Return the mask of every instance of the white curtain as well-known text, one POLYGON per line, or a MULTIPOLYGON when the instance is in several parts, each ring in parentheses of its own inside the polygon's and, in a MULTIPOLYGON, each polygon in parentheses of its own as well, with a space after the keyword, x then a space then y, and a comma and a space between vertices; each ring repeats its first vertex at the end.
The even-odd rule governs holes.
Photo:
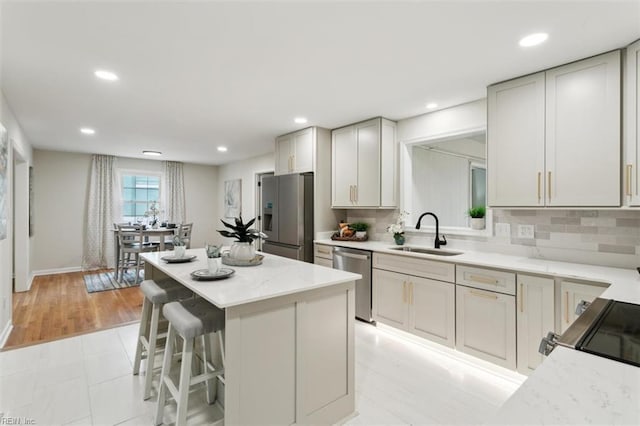
POLYGON ((113 224, 114 212, 116 208, 114 195, 117 190, 115 172, 115 157, 93 154, 92 159, 88 199, 86 227, 83 256, 83 269, 107 268, 114 259, 114 241, 113 224))
POLYGON ((183 163, 177 162, 165 161, 165 168, 166 190, 166 201, 165 218, 171 223, 182 224, 185 220, 185 197, 183 171, 183 163))

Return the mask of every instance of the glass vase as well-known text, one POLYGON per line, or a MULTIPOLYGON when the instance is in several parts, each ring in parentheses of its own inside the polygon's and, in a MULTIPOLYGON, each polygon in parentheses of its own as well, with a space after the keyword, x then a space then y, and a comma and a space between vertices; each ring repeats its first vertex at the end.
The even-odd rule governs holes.
POLYGON ((253 243, 245 242, 239 242, 235 241, 232 245, 230 249, 230 257, 237 260, 249 261, 255 258, 255 249, 253 243))

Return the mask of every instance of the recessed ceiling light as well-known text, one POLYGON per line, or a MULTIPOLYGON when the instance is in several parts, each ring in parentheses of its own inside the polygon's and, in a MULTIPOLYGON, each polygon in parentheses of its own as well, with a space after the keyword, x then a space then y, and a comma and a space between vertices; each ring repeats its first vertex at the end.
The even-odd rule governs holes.
POLYGON ((301 117, 296 117, 294 120, 295 123, 300 124, 304 124, 308 122, 307 118, 301 117))
POLYGON ((95 70, 94 75, 98 78, 108 81, 117 81, 119 78, 116 74, 110 71, 104 70, 95 70))
POLYGON ((217 149, 219 152, 227 152, 228 150, 228 148, 224 146, 218 146, 217 149))
POLYGON ((529 47, 537 45, 542 43, 548 39, 548 33, 534 33, 524 37, 519 41, 519 45, 523 47, 529 47))
POLYGON ((428 103, 427 105, 426 103, 426 108, 429 109, 434 109, 438 107, 438 104, 436 103, 428 103))
POLYGON ((162 155, 162 153, 158 151, 143 150, 142 152, 144 155, 153 156, 158 156, 162 155))
POLYGON ((97 132, 94 129, 86 127, 82 127, 84 128, 80 128, 80 132, 83 134, 88 135, 93 135, 97 132))

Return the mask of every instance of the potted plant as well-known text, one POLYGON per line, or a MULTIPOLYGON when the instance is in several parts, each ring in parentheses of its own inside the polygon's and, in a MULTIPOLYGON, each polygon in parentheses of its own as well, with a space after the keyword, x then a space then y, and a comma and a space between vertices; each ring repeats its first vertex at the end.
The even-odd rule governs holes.
POLYGON ((185 257, 186 251, 186 247, 184 242, 180 236, 181 235, 174 235, 173 239, 173 243, 175 256, 177 258, 181 258, 185 257))
POLYGON ((398 217, 396 223, 392 224, 387 227, 387 232, 393 235, 394 241, 397 245, 403 245, 405 242, 404 226, 405 220, 409 213, 405 211, 403 211, 398 214, 398 217))
POLYGON ((481 230, 485 228, 485 222, 486 208, 483 206, 476 206, 478 207, 473 207, 468 210, 468 214, 471 219, 470 221, 471 229, 477 230, 481 230))
POLYGON ((148 223, 153 229, 157 229, 159 226, 159 221, 158 217, 162 212, 159 207, 159 203, 152 201, 149 206, 149 208, 144 214, 144 216, 149 218, 148 223))
POLYGON ((361 239, 362 239, 366 238, 367 234, 366 232, 369 227, 370 226, 366 223, 361 222, 357 222, 350 225, 350 226, 355 232, 355 237, 361 239))
POLYGON ((255 221, 255 218, 250 220, 245 225, 240 214, 240 216, 234 219, 235 225, 226 222, 222 220, 223 225, 232 230, 218 230, 217 232, 226 237, 236 238, 231 247, 229 255, 233 259, 248 261, 254 259, 255 255, 255 249, 253 245, 253 240, 261 238, 268 238, 265 234, 256 229, 251 227, 255 221))

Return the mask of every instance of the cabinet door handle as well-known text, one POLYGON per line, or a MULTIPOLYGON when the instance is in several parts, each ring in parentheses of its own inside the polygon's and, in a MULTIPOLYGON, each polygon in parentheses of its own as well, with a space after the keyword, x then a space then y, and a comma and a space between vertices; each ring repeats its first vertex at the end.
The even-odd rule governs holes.
POLYGON ((357 185, 354 185, 354 201, 357 202, 358 200, 358 189, 357 185))
POLYGON ((406 281, 403 281, 403 303, 407 303, 407 296, 406 281))
POLYGON ((478 292, 473 290, 469 290, 470 294, 480 297, 491 299, 498 299, 498 296, 492 293, 490 293, 478 292))
POLYGON ((541 200, 541 172, 538 172, 537 177, 537 194, 538 204, 540 204, 541 200))
POLYGON ((330 250, 326 250, 319 248, 317 250, 318 253, 326 254, 330 254, 330 250))
POLYGON ((569 324, 569 293, 567 290, 565 293, 565 320, 566 324, 569 324))
POLYGON ((547 184, 548 188, 548 198, 550 202, 551 200, 552 195, 551 186, 552 186, 551 181, 552 172, 550 171, 548 171, 548 180, 547 184))
POLYGON ((632 196, 632 164, 628 164, 626 167, 626 195, 628 196, 632 196))
POLYGON ((524 309, 524 295, 523 284, 521 281, 520 286, 520 312, 523 313, 524 309))
POLYGON ((499 284, 498 280, 493 278, 476 275, 470 275, 468 280, 475 281, 481 283, 495 285, 497 286, 499 284))

